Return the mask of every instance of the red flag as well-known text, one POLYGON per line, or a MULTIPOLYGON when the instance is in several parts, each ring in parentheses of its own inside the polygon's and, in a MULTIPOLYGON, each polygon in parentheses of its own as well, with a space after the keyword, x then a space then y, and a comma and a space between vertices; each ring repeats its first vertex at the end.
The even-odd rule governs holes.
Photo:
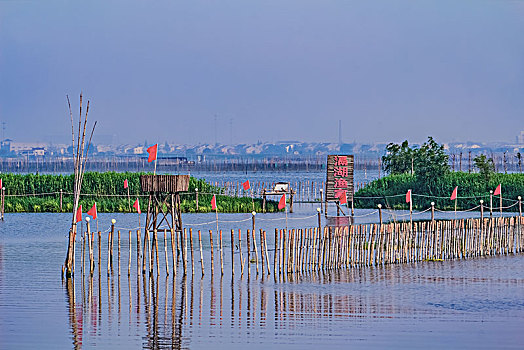
POLYGON ((152 146, 148 148, 147 147, 147 151, 149 155, 148 160, 148 162, 151 162, 157 159, 157 154, 158 144, 156 144, 152 146))
POLYGON ((278 205, 278 209, 280 210, 284 208, 285 208, 286 204, 286 198, 285 194, 283 194, 280 200, 278 205))
POLYGON ((406 203, 410 203, 411 201, 411 190, 410 188, 406 194, 406 203))
POLYGON ((216 210, 216 197, 214 194, 213 197, 211 201, 211 204, 212 210, 216 210))
POLYGON ((92 216, 95 221, 97 217, 97 211, 96 202, 95 202, 91 209, 87 212, 87 216, 88 215, 92 216))
POLYGON ((77 210, 76 215, 76 221, 77 223, 82 221, 82 206, 80 205, 77 210))
POLYGON ((250 184, 248 179, 247 181, 242 184, 243 185, 243 189, 247 191, 248 190, 250 189, 250 184))
POLYGON ((141 211, 139 203, 139 199, 137 198, 133 205, 133 209, 134 208, 137 210, 138 214, 141 214, 141 211))
POLYGON ((346 191, 341 191, 339 195, 339 198, 340 204, 346 204, 347 202, 347 200, 346 191))
POLYGON ((458 187, 457 185, 454 189, 450 198, 450 200, 455 200, 457 197, 458 187))
POLYGON ((0 177, 0 190, 2 187, 2 180, 0 177))
POLYGON ((501 195, 501 184, 499 184, 495 190, 493 194, 496 195, 501 195))
POLYGON ((128 187, 128 181, 126 178, 124 181, 124 189, 127 189, 128 187))

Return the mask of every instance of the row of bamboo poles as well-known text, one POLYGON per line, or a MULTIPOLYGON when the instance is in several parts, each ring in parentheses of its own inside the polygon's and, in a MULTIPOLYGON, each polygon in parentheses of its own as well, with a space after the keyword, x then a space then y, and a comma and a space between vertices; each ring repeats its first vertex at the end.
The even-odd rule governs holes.
MULTIPOLYGON (((213 181, 209 183, 216 187, 223 189, 225 195, 236 197, 244 197, 253 195, 256 197, 262 196, 263 190, 272 190, 277 182, 272 182, 256 181, 250 182, 250 190, 243 190, 242 182, 238 181, 213 181)), ((304 202, 311 202, 322 201, 323 195, 322 193, 325 189, 325 181, 320 181, 306 180, 304 181, 295 181, 290 182, 290 187, 296 192, 295 196, 296 200, 304 202)), ((357 182, 354 184, 355 188, 355 192, 366 186, 368 182, 357 182)))
MULTIPOLYGON (((268 249, 267 233, 263 230, 245 230, 245 243, 242 243, 242 230, 231 230, 229 243, 230 253, 230 272, 233 277, 237 273, 250 277, 252 273, 259 275, 285 276, 291 273, 393 264, 468 258, 486 256, 516 254, 524 251, 524 216, 481 219, 477 218, 442 221, 406 222, 382 224, 367 224, 337 227, 294 229, 275 229, 272 249, 268 249)), ((205 255, 210 257, 209 265, 204 262, 203 233, 189 228, 179 234, 174 231, 163 230, 151 232, 145 231, 143 238, 140 230, 128 232, 128 249, 127 275, 131 275, 132 261, 132 242, 136 242, 136 259, 137 273, 159 275, 165 268, 165 274, 177 274, 180 259, 183 275, 200 270, 202 277, 207 273, 224 275, 224 263, 227 258, 224 247, 222 230, 215 232, 208 230, 209 248, 205 255), (198 239, 198 249, 194 243, 198 239)), ((82 236, 81 258, 82 272, 86 273, 85 263, 88 263, 89 271, 92 276, 97 263, 99 275, 102 270, 102 254, 107 253, 107 275, 113 274, 113 259, 114 235, 117 240, 118 276, 121 272, 121 232, 114 229, 114 222, 107 237, 106 251, 102 251, 102 233, 90 232, 88 222, 87 231, 82 236), (95 239, 97 235, 97 253, 95 257, 95 239)))
POLYGON ((285 232, 280 234, 281 240, 277 249, 279 274, 317 270, 348 268, 355 266, 380 266, 388 264, 409 263, 423 261, 457 259, 465 259, 473 257, 515 254, 524 251, 524 217, 509 217, 509 218, 477 219, 462 219, 458 220, 417 222, 412 225, 408 222, 384 224, 356 225, 348 227, 324 228, 320 234, 318 229, 291 230, 287 236, 285 232))

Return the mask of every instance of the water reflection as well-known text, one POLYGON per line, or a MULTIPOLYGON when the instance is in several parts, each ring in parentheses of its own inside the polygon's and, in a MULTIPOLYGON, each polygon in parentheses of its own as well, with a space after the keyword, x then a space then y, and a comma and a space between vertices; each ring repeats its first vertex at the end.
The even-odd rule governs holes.
MULTIPOLYGON (((432 318, 459 317, 466 307, 486 306, 491 301, 474 298, 475 288, 491 288, 494 294, 506 289, 521 290, 524 283, 523 278, 506 278, 502 276, 461 276, 444 264, 427 262, 412 266, 396 266, 374 269, 356 268, 325 273, 320 271, 304 275, 296 274, 286 276, 288 282, 274 284, 271 279, 246 281, 240 278, 203 278, 191 276, 161 276, 138 273, 125 277, 116 275, 103 276, 84 276, 64 281, 73 348, 106 346, 109 342, 150 349, 187 348, 193 344, 214 343, 214 339, 227 339, 230 343, 240 343, 262 341, 267 337, 276 340, 287 333, 292 334, 298 329, 321 337, 343 331, 347 324, 355 326, 374 319, 415 319, 422 316, 432 318), (427 303, 420 304, 414 300, 413 286, 429 295, 427 303), (472 293, 468 298, 453 300, 461 293, 472 293), (438 296, 439 291, 446 291, 445 296, 438 296), (459 305, 461 309, 454 309, 452 305, 459 305)), ((496 306, 507 310, 524 310, 524 305, 518 295, 516 300, 496 306)))

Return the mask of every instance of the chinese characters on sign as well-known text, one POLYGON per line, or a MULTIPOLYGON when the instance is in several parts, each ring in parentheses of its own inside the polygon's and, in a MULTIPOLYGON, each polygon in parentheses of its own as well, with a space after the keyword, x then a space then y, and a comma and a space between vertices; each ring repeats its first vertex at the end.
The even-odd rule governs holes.
POLYGON ((353 201, 353 179, 354 159, 352 155, 328 155, 327 164, 326 201, 331 201, 338 200, 345 195, 348 201, 353 201))

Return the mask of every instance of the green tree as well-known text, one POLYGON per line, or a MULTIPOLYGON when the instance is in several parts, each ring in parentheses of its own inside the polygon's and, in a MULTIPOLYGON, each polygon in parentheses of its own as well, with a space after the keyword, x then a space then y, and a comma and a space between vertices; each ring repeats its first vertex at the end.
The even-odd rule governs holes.
POLYGON ((386 154, 382 158, 383 165, 385 172, 394 175, 399 174, 410 173, 423 182, 432 182, 449 172, 448 157, 444 150, 444 146, 437 143, 432 137, 428 137, 428 141, 423 144, 420 148, 410 147, 407 140, 400 144, 389 143, 386 149, 386 154))
POLYGON ((481 174, 487 182, 490 178, 495 171, 495 166, 492 158, 487 158, 486 155, 482 154, 482 155, 475 157, 474 160, 475 165, 479 170, 480 174, 481 174))
POLYGON ((415 176, 429 187, 449 172, 449 166, 448 162, 449 156, 445 153, 443 145, 440 145, 430 136, 426 142, 418 149, 414 150, 414 162, 415 176))
POLYGON ((386 154, 382 158, 382 162, 384 171, 390 174, 396 175, 394 174, 413 173, 414 155, 414 149, 410 148, 407 139, 402 144, 398 145, 399 144, 389 143, 386 148, 386 154))

